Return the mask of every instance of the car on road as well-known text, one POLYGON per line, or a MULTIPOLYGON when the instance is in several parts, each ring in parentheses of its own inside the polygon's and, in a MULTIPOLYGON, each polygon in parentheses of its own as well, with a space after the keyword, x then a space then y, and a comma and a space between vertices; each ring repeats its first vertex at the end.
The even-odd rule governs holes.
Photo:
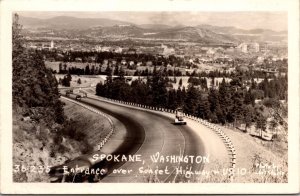
POLYGON ((177 108, 175 111, 175 117, 174 124, 177 125, 185 125, 188 123, 184 120, 183 116, 183 112, 182 108, 177 108))
POLYGON ((81 95, 76 95, 75 99, 78 100, 82 99, 81 98, 81 95))
POLYGON ((272 132, 265 130, 267 131, 257 130, 253 130, 255 131, 251 131, 248 133, 252 136, 258 137, 264 139, 262 140, 271 141, 274 139, 274 134, 272 132))

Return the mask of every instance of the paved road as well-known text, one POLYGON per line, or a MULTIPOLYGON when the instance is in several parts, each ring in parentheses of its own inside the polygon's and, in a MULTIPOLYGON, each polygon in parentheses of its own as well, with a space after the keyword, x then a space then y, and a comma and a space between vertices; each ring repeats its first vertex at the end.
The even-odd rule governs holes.
POLYGON ((112 165, 110 169, 110 174, 100 182, 147 182, 151 181, 162 182, 181 182, 192 181, 198 176, 192 175, 185 175, 180 171, 202 171, 204 164, 200 161, 200 156, 206 156, 204 147, 200 137, 192 130, 187 126, 180 126, 172 124, 173 118, 154 112, 141 110, 121 105, 92 98, 83 98, 81 102, 92 106, 112 116, 124 125, 116 126, 117 130, 102 150, 109 151, 109 148, 116 148, 115 154, 140 155, 142 161, 128 162, 120 162, 112 165), (158 152, 164 159, 171 155, 174 156, 198 156, 198 163, 192 158, 195 163, 187 162, 162 162, 156 163, 151 160, 150 156, 157 154, 158 152), (158 175, 144 173, 146 169, 154 171, 158 171, 158 175), (127 172, 125 174, 118 172, 127 172))

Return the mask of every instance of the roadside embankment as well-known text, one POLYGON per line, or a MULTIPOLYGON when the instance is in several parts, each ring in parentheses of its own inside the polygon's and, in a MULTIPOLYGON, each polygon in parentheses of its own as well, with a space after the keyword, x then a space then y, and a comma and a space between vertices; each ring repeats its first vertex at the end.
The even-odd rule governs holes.
POLYGON ((38 122, 28 117, 25 118, 15 112, 13 116, 13 178, 14 182, 48 182, 49 178, 47 172, 52 166, 63 164, 66 160, 75 158, 86 152, 97 150, 100 143, 109 132, 110 130, 110 125, 107 119, 102 116, 71 102, 62 100, 65 104, 64 111, 68 119, 68 123, 63 127, 54 123, 53 127, 49 127, 42 121, 38 122))

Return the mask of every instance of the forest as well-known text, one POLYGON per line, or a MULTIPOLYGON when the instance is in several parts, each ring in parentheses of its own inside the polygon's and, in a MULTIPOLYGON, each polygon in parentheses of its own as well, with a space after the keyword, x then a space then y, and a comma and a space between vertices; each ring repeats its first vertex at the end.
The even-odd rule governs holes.
MULTIPOLYGON (((246 129, 252 125, 259 129, 265 130, 268 116, 265 113, 265 108, 283 107, 281 100, 287 100, 287 77, 275 77, 271 79, 265 78, 262 82, 258 83, 252 78, 250 83, 246 81, 247 75, 239 72, 230 82, 226 82, 224 78, 217 89, 216 86, 208 89, 206 79, 196 76, 190 76, 189 81, 189 85, 187 89, 181 86, 182 82, 179 81, 179 89, 170 88, 168 84, 169 80, 165 72, 154 69, 152 76, 148 76, 146 82, 141 79, 133 80, 130 86, 126 81, 124 75, 124 71, 120 70, 117 77, 113 79, 110 71, 105 83, 98 83, 96 87, 96 93, 97 95, 114 99, 142 104, 151 106, 168 108, 173 110, 179 107, 181 107, 185 113, 208 120, 214 123, 238 125, 242 123, 246 125, 246 129), (261 104, 256 104, 254 100, 261 100, 261 104)), ((281 119, 274 119, 274 127, 283 123, 281 119)))

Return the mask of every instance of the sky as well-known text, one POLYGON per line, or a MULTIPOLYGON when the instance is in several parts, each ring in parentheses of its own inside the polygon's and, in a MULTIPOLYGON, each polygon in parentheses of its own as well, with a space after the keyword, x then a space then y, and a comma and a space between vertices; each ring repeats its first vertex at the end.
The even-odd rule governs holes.
POLYGON ((274 12, 276 11, 268 12, 261 11, 243 12, 206 12, 192 11, 188 12, 186 11, 174 12, 176 11, 168 12, 163 11, 151 12, 134 12, 122 11, 114 12, 110 11, 94 12, 48 12, 29 11, 25 12, 18 12, 22 16, 38 18, 49 18, 57 16, 71 16, 81 18, 105 18, 117 20, 125 21, 140 25, 141 24, 164 24, 173 26, 178 25, 190 26, 194 26, 202 24, 207 24, 219 26, 233 26, 238 28, 247 29, 251 29, 260 28, 269 29, 277 31, 287 31, 287 25, 288 21, 287 12, 274 12))

